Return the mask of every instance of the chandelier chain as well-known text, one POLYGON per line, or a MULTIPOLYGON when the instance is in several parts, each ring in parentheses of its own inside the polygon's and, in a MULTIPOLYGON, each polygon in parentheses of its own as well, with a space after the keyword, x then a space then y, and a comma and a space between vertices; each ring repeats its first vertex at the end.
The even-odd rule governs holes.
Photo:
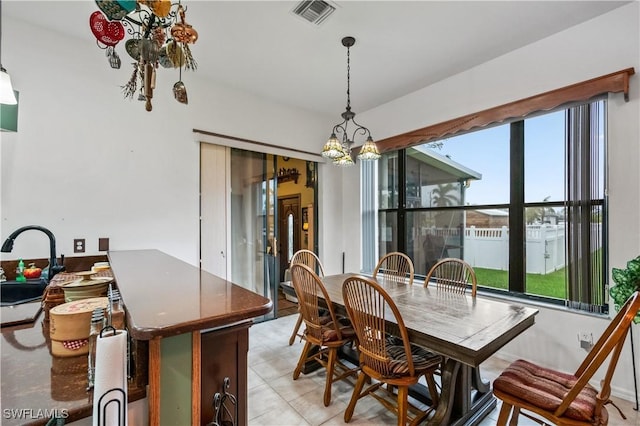
POLYGON ((350 110, 350 47, 347 47, 347 110, 350 110))

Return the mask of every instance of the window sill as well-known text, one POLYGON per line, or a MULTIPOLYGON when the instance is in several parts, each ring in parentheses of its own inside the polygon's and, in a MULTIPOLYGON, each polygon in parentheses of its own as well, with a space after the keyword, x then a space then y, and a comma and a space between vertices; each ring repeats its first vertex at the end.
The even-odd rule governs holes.
POLYGON ((502 294, 498 292, 490 291, 485 291, 479 287, 477 291, 478 295, 488 298, 522 304, 529 306, 548 309, 571 314, 584 315, 595 318, 605 319, 610 317, 608 313, 600 313, 570 308, 561 303, 554 303, 527 297, 514 296, 508 293, 502 294))

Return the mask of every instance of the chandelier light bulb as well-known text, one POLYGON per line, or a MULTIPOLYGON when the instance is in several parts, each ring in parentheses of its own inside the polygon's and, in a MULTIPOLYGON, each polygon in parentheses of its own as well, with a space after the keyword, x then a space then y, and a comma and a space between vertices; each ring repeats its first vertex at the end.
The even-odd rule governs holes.
POLYGON ((359 160, 378 160, 381 156, 376 145, 371 136, 369 136, 357 156, 359 160))
POLYGON ((355 164, 350 154, 350 153, 345 152, 342 157, 338 158, 339 159, 334 160, 333 164, 343 167, 346 167, 351 166, 355 164))
POLYGON ((343 156, 344 154, 342 146, 337 137, 335 133, 332 133, 330 137, 326 143, 323 148, 322 155, 323 157, 334 160, 339 158, 343 156))

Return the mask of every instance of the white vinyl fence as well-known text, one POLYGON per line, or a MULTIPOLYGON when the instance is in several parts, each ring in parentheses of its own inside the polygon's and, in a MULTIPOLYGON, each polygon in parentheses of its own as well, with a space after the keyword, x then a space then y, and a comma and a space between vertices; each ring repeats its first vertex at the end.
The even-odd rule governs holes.
MULTIPOLYGON (((566 236, 564 224, 554 225, 545 224, 541 225, 526 225, 526 273, 547 274, 565 267, 565 256, 566 236)), ((474 267, 502 270, 508 270, 508 227, 494 228, 478 228, 472 226, 465 229, 464 242, 464 260, 474 267)), ((593 224, 592 234, 600 234, 600 224, 593 224)), ((598 237, 596 241, 602 241, 598 237)), ((599 245, 593 249, 599 249, 599 245)))
MULTIPOLYGON (((545 225, 527 225, 526 230, 526 273, 546 274, 565 267, 565 224, 555 225, 545 225)), ((473 226, 466 228, 464 243, 464 260, 474 267, 502 270, 508 270, 508 261, 509 243, 508 228, 504 226, 500 228, 477 228, 473 226)))

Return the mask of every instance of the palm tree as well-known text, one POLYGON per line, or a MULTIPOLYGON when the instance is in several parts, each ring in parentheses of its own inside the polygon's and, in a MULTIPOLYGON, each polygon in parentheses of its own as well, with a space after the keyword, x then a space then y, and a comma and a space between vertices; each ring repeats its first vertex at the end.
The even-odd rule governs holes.
MULTIPOLYGON (((545 223, 545 217, 549 215, 555 215, 555 210, 551 207, 547 207, 539 206, 541 207, 527 208, 526 213, 526 220, 527 224, 531 224, 537 221, 543 224, 545 223)), ((548 196, 543 199, 543 202, 548 202, 551 196, 548 196)))
POLYGON ((458 197, 459 185, 456 183, 437 184, 437 187, 432 190, 432 199, 434 207, 444 207, 457 205, 459 202, 459 195, 458 197))

